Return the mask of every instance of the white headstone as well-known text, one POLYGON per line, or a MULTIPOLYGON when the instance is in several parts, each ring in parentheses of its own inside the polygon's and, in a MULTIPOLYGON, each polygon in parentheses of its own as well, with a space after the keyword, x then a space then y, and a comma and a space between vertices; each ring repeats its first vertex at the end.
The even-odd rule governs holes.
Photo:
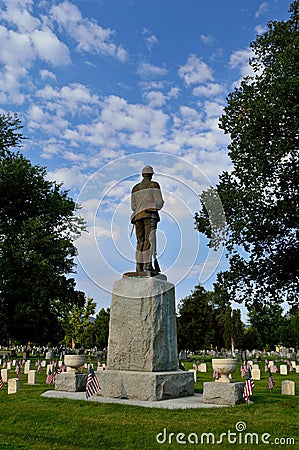
POLYGON ((291 361, 291 365, 294 367, 292 368, 296 368, 296 361, 291 361))
POLYGON ((288 371, 287 370, 287 365, 280 365, 280 374, 283 375, 287 375, 288 371))
POLYGON ((269 361, 269 365, 268 363, 269 367, 273 367, 274 363, 274 361, 273 360, 269 361))
POLYGON ((8 394, 12 394, 17 393, 19 392, 20 382, 20 380, 16 378, 13 378, 8 380, 8 394))
POLYGON ((248 362, 247 360, 247 366, 251 366, 252 368, 253 364, 253 361, 249 360, 248 362))
POLYGON ((52 351, 48 351, 45 356, 45 358, 50 360, 52 356, 52 351))
POLYGON ((28 373, 28 384, 33 385, 37 384, 36 383, 36 370, 29 370, 28 373))
POLYGON ((7 362, 7 369, 10 370, 11 370, 12 366, 12 364, 9 360, 9 362, 7 362))
POLYGON ((299 365, 298 366, 297 365, 295 369, 297 374, 298 372, 299 374, 299 365))
POLYGON ((207 372, 207 367, 206 363, 201 363, 200 366, 199 371, 205 373, 207 372))
POLYGON ((41 367, 46 367, 47 364, 46 360, 42 360, 44 361, 41 361, 41 367))
POLYGON ((258 364, 253 364, 252 369, 260 369, 258 364))
POLYGON ((12 366, 15 367, 16 365, 16 360, 13 360, 12 362, 12 366))
POLYGON ((254 368, 253 368, 251 372, 251 373, 253 380, 259 380, 261 379, 260 374, 260 369, 254 368))
POLYGON ((8 380, 8 369, 4 368, 5 369, 1 369, 1 375, 3 382, 7 382, 8 380))
POLYGON ((282 380, 281 391, 282 395, 295 395, 295 382, 291 380, 284 380, 283 382, 282 380))
POLYGON ((24 374, 28 374, 29 370, 30 370, 31 362, 32 361, 28 360, 25 362, 24 370, 24 374))

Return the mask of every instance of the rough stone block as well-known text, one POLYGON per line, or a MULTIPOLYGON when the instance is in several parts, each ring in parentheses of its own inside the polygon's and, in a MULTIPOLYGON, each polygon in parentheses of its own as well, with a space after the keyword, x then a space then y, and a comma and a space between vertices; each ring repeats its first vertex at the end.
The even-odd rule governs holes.
POLYGON ((76 392, 80 392, 85 391, 86 387, 87 378, 87 374, 78 374, 63 372, 55 376, 55 390, 61 391, 76 392))
POLYGON ((166 281, 149 277, 127 277, 115 282, 113 289, 112 302, 110 313, 110 328, 108 346, 108 359, 107 363, 109 370, 140 371, 150 372, 169 371, 178 371, 178 360, 174 285, 166 281))
POLYGON ((171 372, 151 372, 129 371, 108 370, 106 371, 97 371, 96 374, 100 384, 101 389, 97 395, 108 398, 121 398, 136 399, 144 401, 156 401, 187 396, 194 395, 194 378, 193 373, 181 371, 171 372))
POLYGON ((206 403, 224 405, 235 405, 243 402, 244 382, 227 383, 205 382, 203 385, 203 402, 206 403))
POLYGON ((291 380, 284 380, 283 382, 282 380, 281 390, 281 394, 284 395, 295 395, 295 382, 291 380))

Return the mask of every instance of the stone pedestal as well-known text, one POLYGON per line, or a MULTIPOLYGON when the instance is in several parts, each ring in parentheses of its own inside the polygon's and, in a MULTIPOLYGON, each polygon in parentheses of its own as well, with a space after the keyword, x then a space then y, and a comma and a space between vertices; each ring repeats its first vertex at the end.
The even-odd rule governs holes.
POLYGON ((115 282, 113 290, 110 317, 107 366, 109 370, 142 371, 178 371, 177 335, 176 328, 175 301, 174 285, 166 281, 150 277, 126 277, 115 282))
POLYGON ((203 401, 204 403, 224 405, 235 405, 243 402, 244 382, 223 383, 209 382, 204 382, 203 385, 203 401))
POLYGON ((77 374, 62 372, 64 373, 57 374, 55 378, 55 390, 61 391, 76 392, 81 392, 85 391, 86 387, 87 378, 87 374, 83 374, 75 373, 77 374))
POLYGON ((153 401, 194 395, 194 379, 192 373, 179 371, 178 367, 177 338, 174 285, 161 278, 143 273, 141 277, 132 273, 115 282, 113 289, 109 331, 107 370, 96 372, 102 389, 97 395, 110 398, 123 398, 153 401))
POLYGON ((156 401, 188 396, 194 395, 194 380, 193 373, 180 371, 172 372, 151 372, 131 371, 109 370, 97 371, 96 375, 100 383, 101 389, 98 393, 99 396, 110 398, 119 398, 136 399, 144 401, 156 401))

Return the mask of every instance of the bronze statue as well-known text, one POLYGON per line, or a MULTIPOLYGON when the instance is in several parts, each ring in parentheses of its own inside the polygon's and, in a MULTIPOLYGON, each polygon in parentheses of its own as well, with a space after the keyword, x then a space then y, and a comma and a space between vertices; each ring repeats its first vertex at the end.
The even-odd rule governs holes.
POLYGON ((131 207, 133 212, 131 216, 131 222, 135 227, 137 241, 136 256, 136 272, 151 271, 160 272, 160 268, 157 260, 156 245, 156 234, 157 224, 160 220, 158 211, 163 207, 164 203, 162 196, 160 187, 158 183, 151 180, 154 173, 152 166, 145 166, 142 171, 143 180, 133 187, 131 195, 131 207))

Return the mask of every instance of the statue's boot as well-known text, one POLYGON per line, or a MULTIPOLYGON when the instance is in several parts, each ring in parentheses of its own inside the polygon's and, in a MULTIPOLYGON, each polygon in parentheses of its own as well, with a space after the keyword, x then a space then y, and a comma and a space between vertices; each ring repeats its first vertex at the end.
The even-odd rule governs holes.
POLYGON ((142 272, 143 270, 143 264, 141 263, 137 263, 136 266, 136 272, 142 272))

